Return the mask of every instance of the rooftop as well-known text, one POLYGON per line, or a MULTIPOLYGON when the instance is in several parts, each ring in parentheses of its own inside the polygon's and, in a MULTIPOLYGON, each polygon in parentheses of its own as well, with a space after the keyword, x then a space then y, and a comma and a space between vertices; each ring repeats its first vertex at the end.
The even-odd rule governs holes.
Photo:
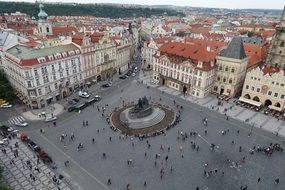
POLYGON ((70 44, 66 45, 58 46, 53 47, 43 48, 42 49, 30 48, 26 46, 21 45, 17 45, 7 50, 7 54, 8 53, 18 58, 19 59, 23 59, 25 60, 37 58, 49 55, 57 54, 58 53, 70 51, 79 49, 75 46, 76 45, 70 44))
POLYGON ((240 37, 234 37, 227 48, 222 50, 220 53, 220 56, 229 58, 238 59, 243 59, 247 57, 244 50, 242 38, 240 37))

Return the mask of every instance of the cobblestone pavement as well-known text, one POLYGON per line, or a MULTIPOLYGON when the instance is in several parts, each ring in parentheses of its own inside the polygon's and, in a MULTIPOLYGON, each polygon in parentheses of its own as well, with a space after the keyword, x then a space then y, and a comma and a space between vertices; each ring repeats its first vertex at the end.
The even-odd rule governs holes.
POLYGON ((281 136, 285 138, 285 122, 277 119, 271 116, 263 114, 264 113, 254 111, 235 105, 236 99, 232 99, 227 102, 225 100, 222 105, 218 107, 218 99, 213 95, 209 95, 208 97, 201 99, 189 96, 184 97, 184 95, 176 90, 165 86, 161 86, 152 83, 152 76, 151 72, 147 72, 147 73, 139 75, 139 80, 143 80, 145 84, 151 86, 167 93, 181 98, 204 107, 215 110, 221 114, 226 114, 230 117, 238 120, 246 122, 251 125, 258 128, 262 128, 267 131, 276 135, 281 136), (225 113, 225 109, 227 110, 225 113))
POLYGON ((9 186, 15 190, 59 190, 57 189, 66 190, 70 190, 67 184, 61 180, 58 180, 59 184, 53 183, 52 177, 56 175, 53 171, 40 161, 38 164, 37 158, 34 152, 18 139, 11 139, 9 145, 5 148, 1 148, 2 150, 6 150, 6 154, 2 151, 0 153, 0 164, 4 167, 4 171, 3 176, 4 180, 9 186), (17 148, 18 152, 18 157, 15 156, 14 153, 17 148), (18 148, 14 147, 16 142, 18 142, 18 148), (30 161, 31 166, 26 162, 30 161))

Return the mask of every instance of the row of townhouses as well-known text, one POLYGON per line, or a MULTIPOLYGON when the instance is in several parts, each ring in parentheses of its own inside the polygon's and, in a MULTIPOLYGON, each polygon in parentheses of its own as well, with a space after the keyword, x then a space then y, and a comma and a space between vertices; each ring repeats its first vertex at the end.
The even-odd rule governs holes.
MULTIPOLYGON (((133 42, 135 41, 129 33, 113 36, 106 32, 97 32, 90 34, 83 34, 79 33, 71 36, 67 41, 66 39, 61 40, 56 39, 59 43, 45 46, 35 46, 26 39, 5 30, 0 33, 0 68, 5 72, 7 77, 19 98, 31 108, 42 108, 58 100, 66 97, 80 88, 84 88, 91 83, 95 83, 104 80, 111 80, 115 73, 124 73, 130 66, 132 58, 132 52, 136 52, 137 46, 133 42)), ((40 44, 47 41, 54 42, 54 40, 49 40, 53 33, 53 28, 51 24, 48 20, 48 16, 43 9, 43 5, 40 5, 40 11, 38 15, 39 19, 38 24, 38 35, 41 36, 40 44)))

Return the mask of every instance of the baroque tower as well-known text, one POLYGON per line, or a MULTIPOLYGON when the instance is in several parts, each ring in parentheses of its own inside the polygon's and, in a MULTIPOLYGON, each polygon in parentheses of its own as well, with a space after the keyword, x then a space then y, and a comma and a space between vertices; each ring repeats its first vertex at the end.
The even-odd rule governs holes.
POLYGON ((39 5, 40 11, 38 14, 38 19, 39 17, 38 24, 38 30, 39 34, 43 35, 44 36, 48 35, 52 35, 52 27, 51 23, 49 23, 47 19, 48 15, 43 9, 44 5, 41 4, 39 5))
POLYGON ((283 69, 285 69, 285 6, 282 14, 281 19, 279 26, 277 26, 275 34, 272 40, 271 44, 266 61, 266 65, 269 66, 277 67, 283 69))

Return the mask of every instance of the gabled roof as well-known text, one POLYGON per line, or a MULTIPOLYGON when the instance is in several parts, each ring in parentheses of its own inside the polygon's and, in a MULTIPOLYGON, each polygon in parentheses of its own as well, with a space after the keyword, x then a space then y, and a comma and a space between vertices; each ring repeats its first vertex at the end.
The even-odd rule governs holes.
POLYGON ((238 59, 243 59, 247 57, 244 50, 242 38, 240 37, 234 37, 227 48, 222 50, 220 53, 220 56, 229 58, 238 59))

